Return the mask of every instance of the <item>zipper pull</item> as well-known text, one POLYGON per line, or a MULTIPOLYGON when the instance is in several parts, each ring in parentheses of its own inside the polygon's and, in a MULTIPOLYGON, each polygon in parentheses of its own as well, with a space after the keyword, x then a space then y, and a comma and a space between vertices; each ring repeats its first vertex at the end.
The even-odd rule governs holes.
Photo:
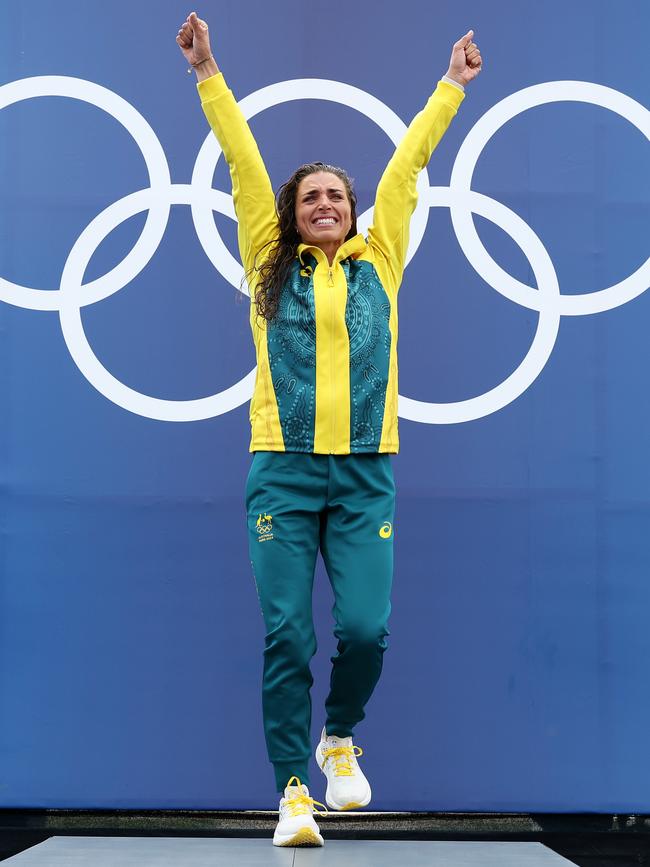
POLYGON ((330 266, 328 273, 328 285, 330 286, 334 286, 334 283, 332 269, 330 266))

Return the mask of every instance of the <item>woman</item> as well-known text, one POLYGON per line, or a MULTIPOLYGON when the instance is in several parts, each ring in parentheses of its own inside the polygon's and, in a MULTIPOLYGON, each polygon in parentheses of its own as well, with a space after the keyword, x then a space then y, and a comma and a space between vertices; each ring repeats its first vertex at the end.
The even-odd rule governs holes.
POLYGON ((253 459, 246 490, 250 556, 266 628, 263 685, 263 711, 266 742, 281 799, 275 846, 324 845, 313 815, 315 801, 309 796, 310 660, 316 649, 312 617, 312 588, 316 555, 321 551, 333 589, 338 655, 334 657, 325 721, 315 758, 327 779, 326 802, 340 811, 368 805, 372 789, 356 760, 362 753, 351 738, 379 678, 386 644, 392 578, 394 487, 390 454, 397 453, 397 298, 408 242, 409 221, 416 204, 416 180, 464 97, 464 86, 478 75, 483 64, 471 30, 454 45, 449 68, 424 110, 416 116, 385 170, 377 190, 373 223, 366 240, 356 229, 356 200, 347 172, 324 163, 304 164, 280 189, 276 199, 253 136, 211 53, 208 26, 192 12, 177 34, 177 43, 196 73, 203 109, 229 163, 238 223, 238 241, 251 292, 251 323, 257 356, 257 379, 250 410, 253 459))

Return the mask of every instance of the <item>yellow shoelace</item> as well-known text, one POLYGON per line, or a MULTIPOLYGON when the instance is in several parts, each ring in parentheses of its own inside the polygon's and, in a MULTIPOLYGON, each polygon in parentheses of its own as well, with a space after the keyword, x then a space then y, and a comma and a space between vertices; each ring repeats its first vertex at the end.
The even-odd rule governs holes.
MULTIPOLYGON (((305 795, 301 793, 290 793, 285 803, 289 811, 292 816, 309 813, 312 809, 321 816, 325 814, 315 808, 314 805, 317 804, 325 809, 326 814, 329 812, 325 804, 317 801, 311 797, 305 795)), ((302 785, 299 778, 295 776, 288 781, 287 786, 293 786, 292 781, 296 780, 296 784, 299 790, 302 785)))
POLYGON ((340 776, 351 776, 355 773, 350 760, 350 756, 362 756, 363 750, 357 746, 343 746, 322 750, 323 760, 323 768, 328 757, 333 757, 334 761, 335 775, 340 776), (357 753, 353 752, 358 749, 357 753))

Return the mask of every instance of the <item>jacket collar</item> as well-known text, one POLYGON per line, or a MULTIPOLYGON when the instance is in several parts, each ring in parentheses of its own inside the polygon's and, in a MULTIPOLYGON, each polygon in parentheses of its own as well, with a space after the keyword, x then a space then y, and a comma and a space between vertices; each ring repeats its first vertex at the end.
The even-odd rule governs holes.
MULTIPOLYGON (((367 246, 367 243, 363 235, 359 233, 347 241, 338 248, 333 264, 334 265, 350 256, 357 256, 364 252, 367 246)), ((306 264, 302 254, 309 253, 316 259, 319 264, 324 264, 329 267, 327 259, 324 252, 318 247, 302 243, 298 246, 298 257, 302 265, 306 264)))

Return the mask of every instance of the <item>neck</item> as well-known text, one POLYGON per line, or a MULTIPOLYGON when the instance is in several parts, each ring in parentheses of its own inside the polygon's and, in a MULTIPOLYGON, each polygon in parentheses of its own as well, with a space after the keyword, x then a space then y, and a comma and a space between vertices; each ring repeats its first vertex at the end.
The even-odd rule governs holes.
POLYGON ((316 245, 324 252, 327 257, 330 266, 332 265, 337 252, 341 244, 335 241, 336 242, 325 243, 316 245))

